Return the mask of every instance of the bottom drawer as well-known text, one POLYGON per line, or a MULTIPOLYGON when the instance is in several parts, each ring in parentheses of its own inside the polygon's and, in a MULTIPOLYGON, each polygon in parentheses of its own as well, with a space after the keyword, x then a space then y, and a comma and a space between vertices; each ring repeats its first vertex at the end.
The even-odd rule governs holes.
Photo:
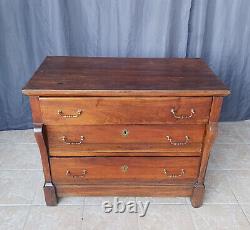
POLYGON ((55 184, 91 184, 100 183, 104 184, 109 183, 131 183, 145 182, 156 183, 166 183, 166 184, 179 182, 184 183, 194 182, 197 177, 200 163, 200 157, 84 157, 58 158, 55 157, 50 159, 52 179, 55 184))

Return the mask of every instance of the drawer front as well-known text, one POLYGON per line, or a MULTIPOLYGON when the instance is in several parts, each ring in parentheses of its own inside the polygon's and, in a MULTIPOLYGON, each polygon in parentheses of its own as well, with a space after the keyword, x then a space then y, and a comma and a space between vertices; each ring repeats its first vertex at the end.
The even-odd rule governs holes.
POLYGON ((52 179, 55 184, 86 184, 103 183, 101 184, 110 183, 127 183, 125 182, 133 183, 142 182, 159 183, 157 182, 166 183, 174 183, 178 182, 185 183, 194 182, 197 177, 200 163, 200 157, 76 157, 74 158, 52 158, 50 159, 52 179))
POLYGON ((155 152, 160 151, 173 151, 200 152, 204 135, 205 125, 107 125, 99 126, 101 125, 83 126, 55 126, 51 125, 46 127, 47 135, 47 140, 50 154, 54 155, 59 154, 76 152, 89 151, 95 151, 100 152, 104 151, 109 152, 116 151, 120 152, 139 151, 155 152))
POLYGON ((86 98, 82 97, 83 98, 40 98, 40 103, 43 121, 46 124, 75 125, 84 124, 82 125, 107 124, 162 124, 167 123, 171 124, 182 123, 205 123, 208 121, 212 98, 208 97, 169 97, 143 98, 131 98, 125 97, 121 98, 115 97, 86 98))

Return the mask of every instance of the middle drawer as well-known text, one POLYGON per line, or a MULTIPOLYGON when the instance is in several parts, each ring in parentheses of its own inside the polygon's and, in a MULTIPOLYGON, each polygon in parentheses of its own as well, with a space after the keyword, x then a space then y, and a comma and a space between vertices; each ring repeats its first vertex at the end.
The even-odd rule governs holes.
POLYGON ((205 125, 104 125, 98 125, 94 126, 46 126, 48 148, 51 156, 77 156, 84 155, 84 152, 179 152, 200 152, 204 135, 205 125))

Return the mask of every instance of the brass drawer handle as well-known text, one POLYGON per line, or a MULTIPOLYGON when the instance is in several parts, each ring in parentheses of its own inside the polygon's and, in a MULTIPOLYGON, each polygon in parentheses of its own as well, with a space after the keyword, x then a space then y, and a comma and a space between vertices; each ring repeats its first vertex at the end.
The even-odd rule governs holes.
POLYGON ((62 116, 60 117, 69 118, 75 118, 79 117, 82 113, 82 110, 77 110, 76 114, 74 115, 69 115, 63 114, 65 113, 61 110, 58 110, 58 115, 62 116))
POLYGON ((188 136, 185 136, 185 141, 183 142, 174 142, 170 136, 166 136, 166 137, 170 143, 172 145, 176 146, 180 146, 185 145, 189 143, 190 139, 188 136))
POLYGON ((175 178, 184 176, 185 172, 184 168, 183 170, 182 168, 180 174, 176 174, 172 173, 174 174, 169 173, 167 169, 164 168, 163 171, 166 176, 170 178, 175 178))
POLYGON ((88 172, 86 169, 83 169, 82 172, 82 174, 78 175, 73 175, 70 170, 67 170, 66 172, 66 176, 69 176, 75 178, 80 178, 85 177, 88 172))
POLYGON ((124 174, 125 173, 128 171, 128 166, 127 165, 123 165, 122 167, 121 165, 121 170, 124 174))
POLYGON ((181 114, 183 115, 178 115, 175 109, 173 108, 172 107, 171 112, 173 115, 175 119, 191 119, 195 114, 195 110, 192 108, 190 112, 190 115, 185 115, 181 114))
POLYGON ((85 138, 82 136, 80 136, 80 141, 78 142, 69 141, 67 137, 65 136, 63 136, 62 139, 65 144, 72 145, 78 145, 83 144, 85 138))

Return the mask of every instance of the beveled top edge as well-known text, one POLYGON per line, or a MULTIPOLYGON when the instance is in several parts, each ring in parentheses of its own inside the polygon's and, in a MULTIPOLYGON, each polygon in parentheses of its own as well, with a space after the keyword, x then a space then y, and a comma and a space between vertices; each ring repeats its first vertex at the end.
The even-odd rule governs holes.
POLYGON ((40 96, 72 96, 76 95, 89 96, 127 96, 131 95, 142 96, 170 96, 174 95, 209 96, 219 95, 224 96, 230 94, 229 89, 216 76, 204 61, 200 58, 147 58, 141 57, 137 58, 133 57, 126 58, 122 57, 85 57, 53 56, 47 56, 43 62, 34 74, 31 80, 27 83, 22 92, 27 95, 40 96))
POLYGON ((187 96, 193 97, 198 96, 196 97, 203 96, 225 96, 230 95, 230 91, 228 90, 191 90, 171 90, 166 91, 158 90, 123 90, 118 90, 120 91, 114 90, 109 91, 107 90, 53 90, 29 90, 23 89, 22 91, 25 95, 32 96, 37 96, 48 97, 52 96, 54 97, 58 96, 59 97, 70 96, 74 97, 79 96, 93 97, 97 96, 114 97, 130 97, 128 96, 145 97, 149 96, 152 97, 182 96, 189 97, 187 96))

